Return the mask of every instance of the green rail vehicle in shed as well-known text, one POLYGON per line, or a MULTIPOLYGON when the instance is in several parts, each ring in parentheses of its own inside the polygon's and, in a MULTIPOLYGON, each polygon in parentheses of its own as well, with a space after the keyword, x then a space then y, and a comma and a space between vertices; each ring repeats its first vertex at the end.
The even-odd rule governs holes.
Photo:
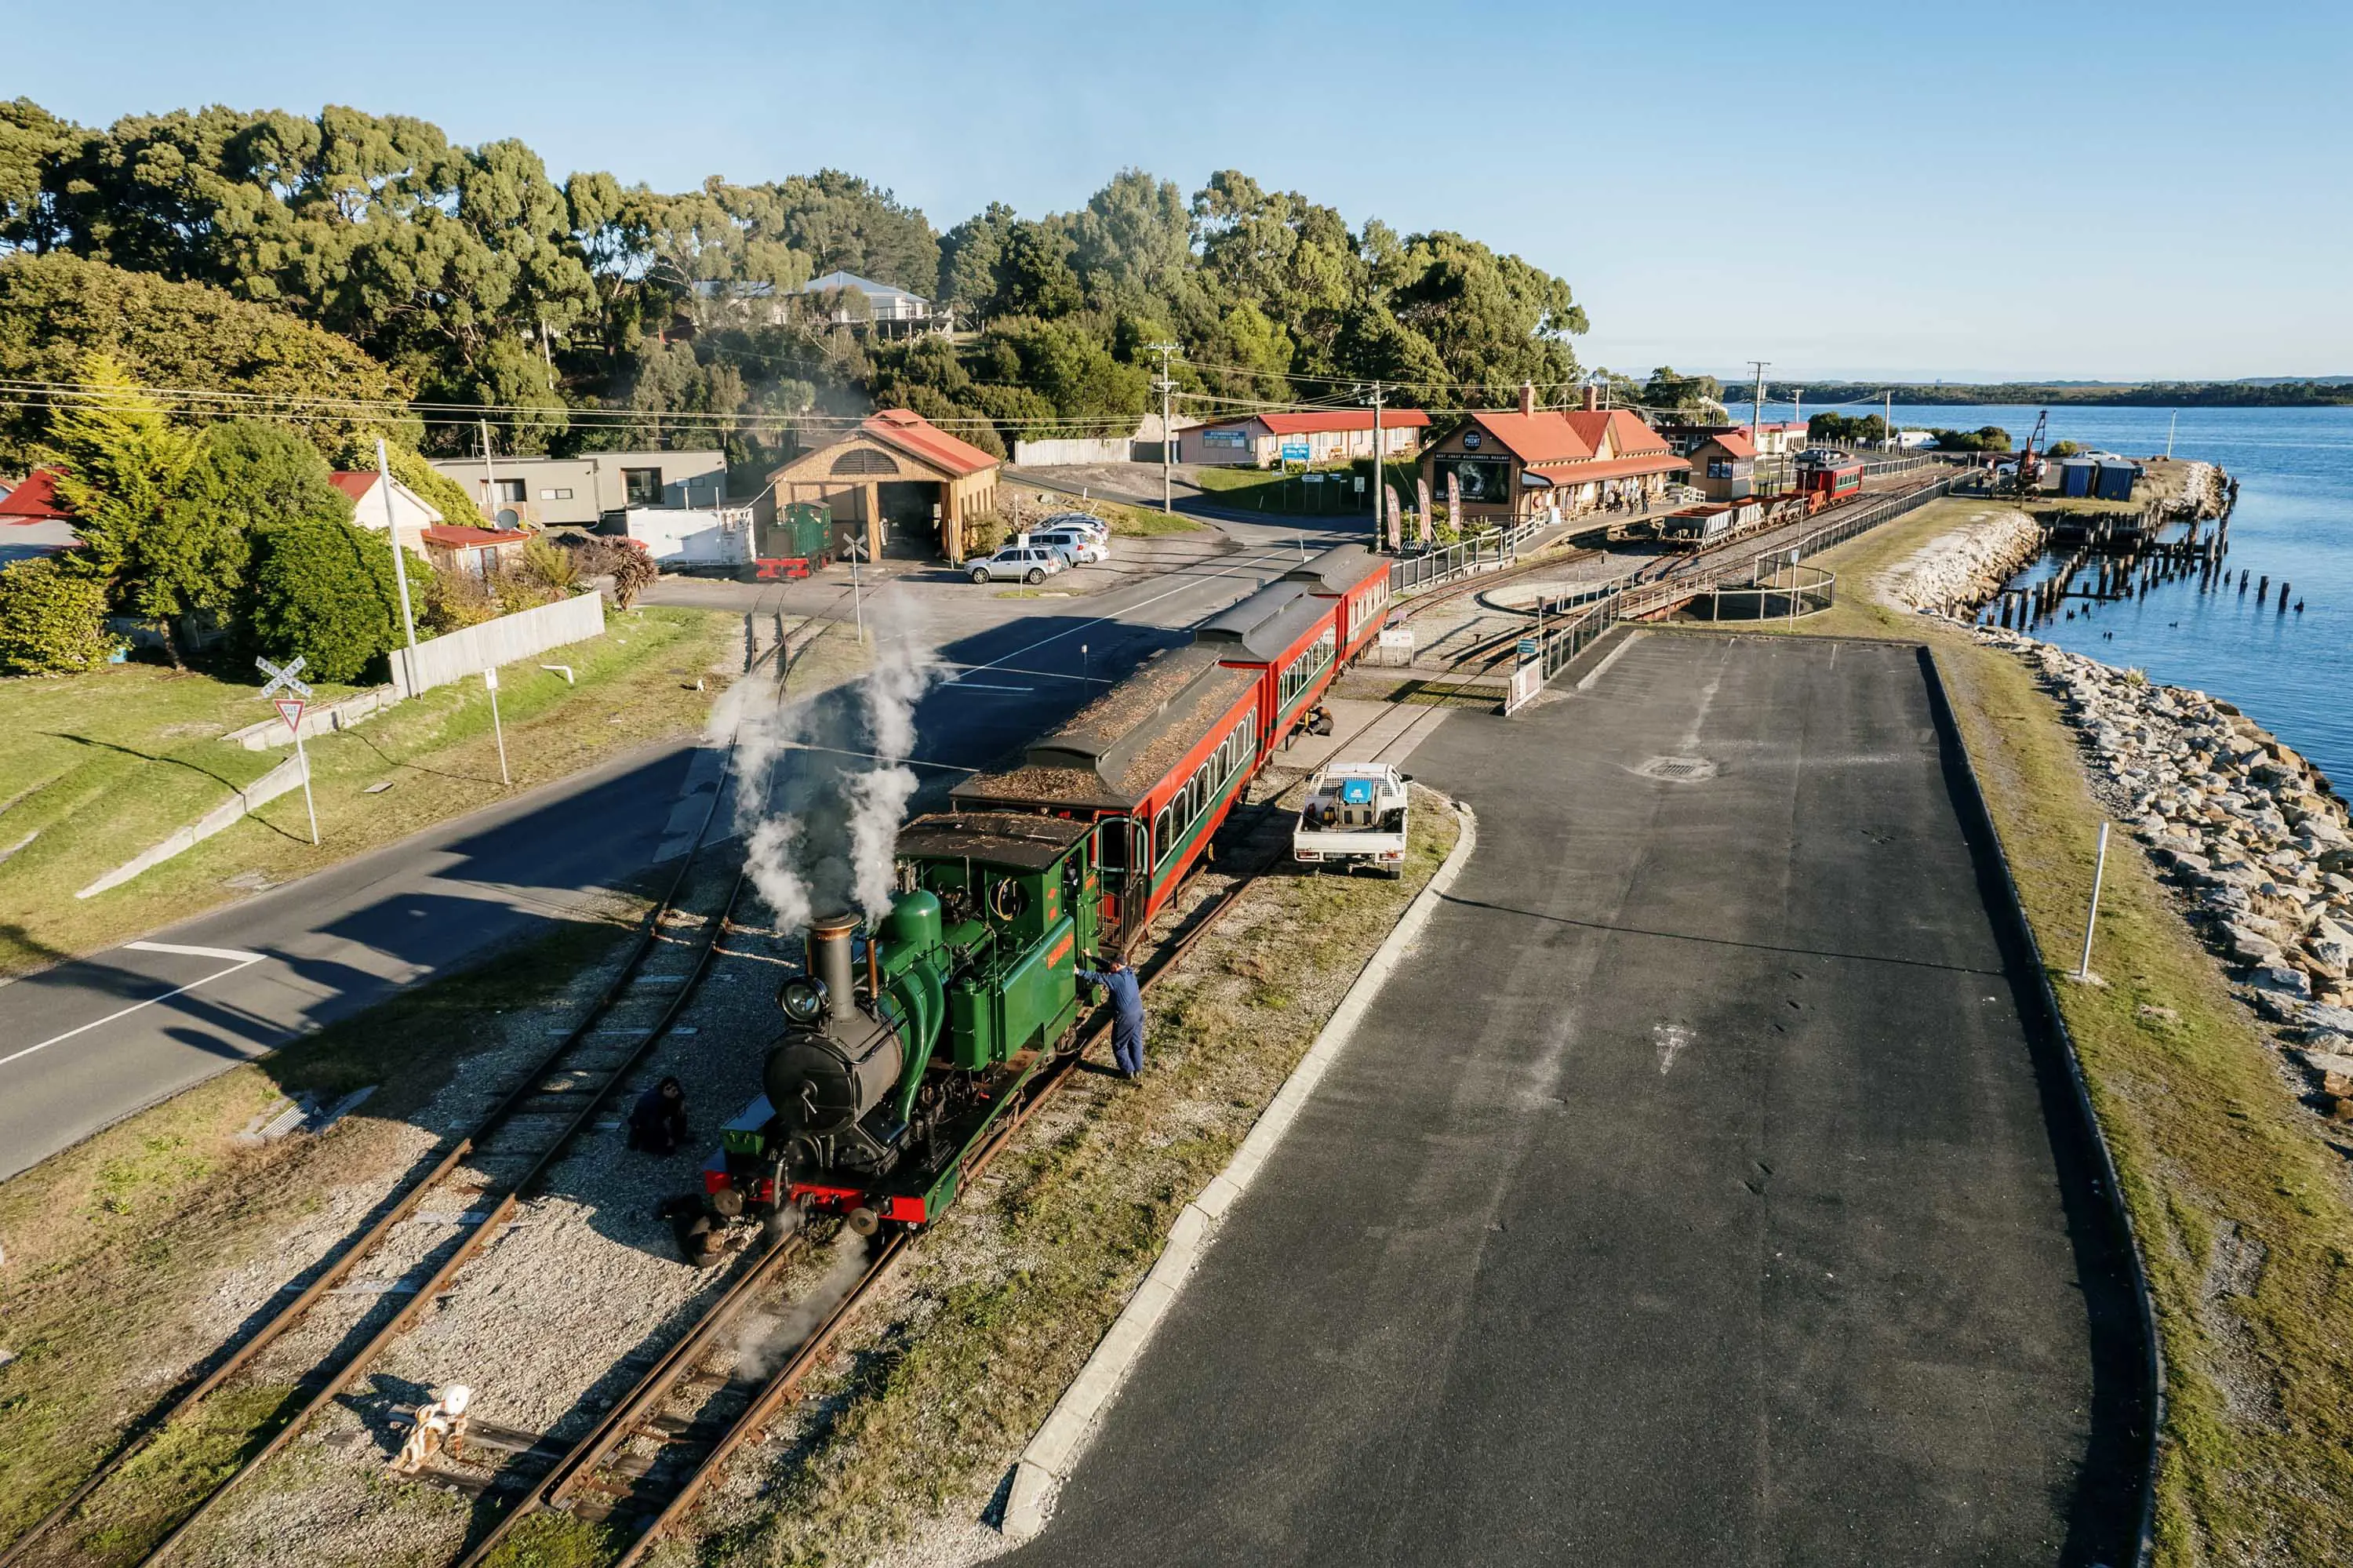
POLYGON ((823 503, 792 503, 776 507, 774 517, 764 520, 755 517, 754 526, 754 574, 758 580, 806 577, 833 559, 833 522, 830 508, 823 503))
POLYGON ((807 974, 786 980, 778 996, 786 1020, 763 1065, 765 1093, 728 1126, 704 1172, 705 1195, 715 1213, 793 1219, 805 1213, 839 1213, 858 1233, 926 1224, 951 1204, 997 1122, 1022 1104, 1045 1068, 1073 1046, 1082 1010, 1076 972, 1097 949, 1102 896, 1093 823, 1025 813, 981 811, 924 816, 904 827, 898 841, 898 890, 888 915, 870 932, 849 915, 818 920, 809 930, 807 974))

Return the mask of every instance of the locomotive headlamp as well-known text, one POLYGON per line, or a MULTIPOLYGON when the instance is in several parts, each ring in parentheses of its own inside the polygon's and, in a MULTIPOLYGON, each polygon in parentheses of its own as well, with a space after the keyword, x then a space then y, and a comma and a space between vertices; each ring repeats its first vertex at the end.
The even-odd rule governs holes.
POLYGON ((826 1011, 826 990, 821 981, 810 977, 797 977, 785 980, 778 993, 778 1005, 791 1021, 801 1025, 813 1025, 821 1020, 826 1011))

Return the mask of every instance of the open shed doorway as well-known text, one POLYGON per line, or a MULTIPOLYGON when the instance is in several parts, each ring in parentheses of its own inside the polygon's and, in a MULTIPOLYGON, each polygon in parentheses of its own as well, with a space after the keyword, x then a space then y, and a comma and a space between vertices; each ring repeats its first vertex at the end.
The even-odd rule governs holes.
POLYGON ((893 559, 929 560, 944 556, 936 517, 944 487, 936 482, 893 481, 879 484, 879 504, 883 524, 883 556, 893 559))

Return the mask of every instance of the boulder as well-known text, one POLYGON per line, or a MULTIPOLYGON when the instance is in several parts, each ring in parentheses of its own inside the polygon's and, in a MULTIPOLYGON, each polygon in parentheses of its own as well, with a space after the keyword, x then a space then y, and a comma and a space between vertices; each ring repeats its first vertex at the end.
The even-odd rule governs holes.
POLYGON ((2312 996, 2311 980, 2300 969, 2280 964, 2266 964, 2255 969, 2248 982, 2260 993, 2266 993, 2274 999, 2306 1000, 2312 996))
POLYGON ((2334 981, 2343 981, 2353 969, 2353 945, 2329 940, 2314 940, 2307 943, 2305 950, 2307 967, 2316 976, 2334 981))

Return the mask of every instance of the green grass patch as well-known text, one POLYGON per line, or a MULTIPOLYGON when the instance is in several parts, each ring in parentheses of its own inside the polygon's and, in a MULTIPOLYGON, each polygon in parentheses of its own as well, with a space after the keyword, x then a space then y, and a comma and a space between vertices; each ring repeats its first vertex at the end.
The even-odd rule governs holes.
MULTIPOLYGON (((1318 471, 1314 483, 1300 472, 1203 465, 1195 470, 1195 482, 1206 497, 1228 507, 1300 516, 1370 515, 1370 503, 1354 485, 1354 472, 1345 467, 1318 471)), ((1412 493, 1409 480, 1405 493, 1412 493)))
POLYGON ((75 1522, 74 1538, 80 1554, 104 1562, 134 1561, 149 1552, 190 1506, 232 1475, 302 1403, 302 1393, 293 1384, 259 1384, 226 1388, 186 1421, 173 1425, 127 1464, 119 1481, 96 1492, 75 1522))
POLYGON ((796 1440, 793 1456, 763 1481, 754 1506, 699 1547, 703 1560, 806 1564, 864 1562, 943 1512, 975 1512, 1076 1373, 1151 1265, 1179 1210, 1225 1163, 1314 1037, 1356 973, 1454 842, 1456 822, 1422 796, 1403 881, 1279 874, 1266 879, 1150 996, 1146 1077, 1131 1088, 1083 1075, 1035 1122, 974 1192, 929 1231, 909 1262, 909 1298, 853 1331, 823 1399, 830 1414, 796 1440))
MULTIPOLYGON (((488 696, 477 679, 438 689, 343 733, 308 740, 322 844, 311 846, 301 790, 281 795, 248 819, 121 886, 85 900, 74 893, 219 805, 287 758, 284 747, 251 752, 219 737, 270 713, 253 684, 134 663, 69 678, 0 680, 0 974, 23 973, 226 902, 248 886, 288 880, 502 797, 488 696)), ((735 617, 663 606, 611 617, 606 635, 545 653, 544 662, 570 666, 576 684, 528 661, 502 671, 500 708, 515 790, 551 781, 626 749, 701 727, 715 691, 691 688, 734 648, 735 617)), ((322 701, 347 693, 322 686, 322 701)))
MULTIPOLYGON (((511 1028, 543 1049, 548 1021, 573 1015, 627 938, 632 906, 617 906, 607 922, 575 924, 509 951, 506 961, 418 987, 259 1061, 235 1067, 0 1184, 0 1228, 10 1263, 0 1281, 0 1340, 19 1358, 0 1371, 0 1542, 11 1539, 78 1484, 177 1380, 156 1370, 186 1368, 211 1353, 227 1331, 212 1301, 226 1276, 268 1255, 337 1188, 354 1183, 382 1188, 418 1158, 406 1126, 472 1050, 501 1044, 511 1028), (233 1141, 249 1118, 285 1091, 312 1090, 326 1098, 367 1083, 381 1086, 364 1108, 329 1136, 245 1150, 233 1141)), ((134 1542, 153 1507, 146 1493, 184 1498, 273 1405, 249 1410, 246 1396, 231 1389, 206 1402, 200 1422, 142 1461, 143 1469, 95 1493, 83 1524, 110 1541, 134 1542)))
POLYGON ((564 1512, 543 1510, 519 1522, 487 1561, 488 1568, 600 1568, 617 1556, 627 1542, 620 1531, 564 1512))

